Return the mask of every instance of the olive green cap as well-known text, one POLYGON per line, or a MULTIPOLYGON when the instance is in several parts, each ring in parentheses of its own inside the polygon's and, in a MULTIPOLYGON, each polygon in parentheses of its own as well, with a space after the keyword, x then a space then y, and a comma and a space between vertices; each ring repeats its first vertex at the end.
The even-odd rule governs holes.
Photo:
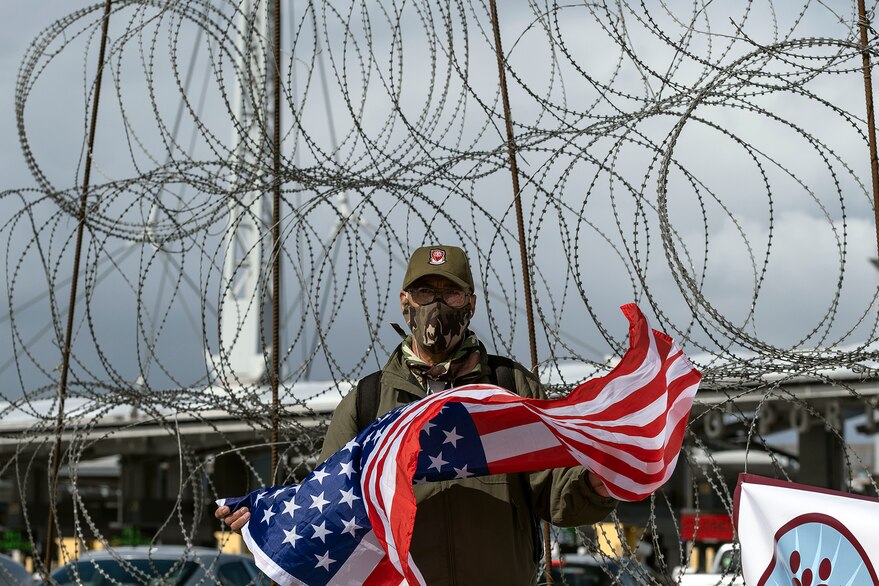
POLYGON ((415 250, 409 260, 401 289, 405 290, 420 278, 429 275, 437 275, 447 278, 459 286, 470 292, 474 292, 474 285, 468 259, 463 249, 455 246, 434 245, 421 247, 415 250))

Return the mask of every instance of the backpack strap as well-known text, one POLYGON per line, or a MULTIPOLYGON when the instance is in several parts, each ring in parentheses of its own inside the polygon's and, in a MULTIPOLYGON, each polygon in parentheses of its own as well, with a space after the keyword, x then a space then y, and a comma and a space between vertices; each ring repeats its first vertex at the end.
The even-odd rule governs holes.
POLYGON ((506 357, 494 355, 487 355, 488 364, 494 384, 509 391, 516 393, 514 374, 513 373, 515 366, 513 361, 506 357))
POLYGON ((359 380, 356 389, 356 411, 355 415, 358 432, 364 429, 377 418, 379 404, 381 371, 379 370, 368 375, 359 380))

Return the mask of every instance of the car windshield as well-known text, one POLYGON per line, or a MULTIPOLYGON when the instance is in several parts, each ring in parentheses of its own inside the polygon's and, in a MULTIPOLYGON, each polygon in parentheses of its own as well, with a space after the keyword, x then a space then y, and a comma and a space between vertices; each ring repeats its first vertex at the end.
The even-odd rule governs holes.
POLYGON ((635 582, 627 575, 621 572, 619 567, 615 564, 607 564, 605 568, 599 566, 573 563, 567 563, 561 567, 557 566, 552 568, 552 583, 568 586, 610 586, 614 584, 630 585, 634 586, 635 582), (617 581, 610 576, 617 575, 617 581))
POLYGON ((153 560, 145 559, 123 560, 105 559, 107 560, 82 561, 66 565, 55 572, 51 577, 62 586, 81 584, 85 586, 121 585, 182 586, 197 568, 197 564, 191 561, 183 562, 176 560, 153 560))
POLYGON ((732 573, 734 574, 739 572, 739 563, 737 552, 733 550, 728 550, 723 552, 719 561, 718 567, 720 572, 725 573, 732 573))

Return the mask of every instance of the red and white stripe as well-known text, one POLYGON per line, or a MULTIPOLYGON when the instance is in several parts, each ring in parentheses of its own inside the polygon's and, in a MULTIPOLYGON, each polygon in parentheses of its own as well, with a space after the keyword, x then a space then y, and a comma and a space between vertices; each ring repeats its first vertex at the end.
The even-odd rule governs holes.
POLYGON ((632 502, 647 497, 665 483, 673 472, 692 402, 701 377, 671 337, 651 329, 645 317, 633 303, 621 308, 630 322, 630 348, 610 374, 584 382, 562 400, 525 399, 493 385, 469 385, 429 396, 417 403, 384 431, 368 461, 363 463, 362 487, 369 518, 379 543, 385 544, 388 557, 374 569, 366 584, 399 582, 401 577, 409 584, 425 584, 409 553, 415 507, 412 480, 417 464, 420 431, 448 401, 465 404, 479 432, 492 474, 525 472, 582 465, 600 476, 612 497, 632 502))

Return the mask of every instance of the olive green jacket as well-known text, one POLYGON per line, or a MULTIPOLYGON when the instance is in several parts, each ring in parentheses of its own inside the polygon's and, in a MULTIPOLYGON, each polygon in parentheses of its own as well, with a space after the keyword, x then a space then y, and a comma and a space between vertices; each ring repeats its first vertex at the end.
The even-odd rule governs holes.
MULTIPOLYGON (((414 486, 417 505, 411 552, 428 585, 534 585, 537 565, 533 555, 541 550, 543 544, 535 542, 532 515, 559 526, 576 526, 599 522, 613 510, 618 501, 597 495, 590 487, 582 466, 524 474, 496 475, 418 484, 414 486)), ((398 346, 381 373, 378 416, 396 407, 423 398, 426 394, 409 370, 398 346)), ((355 391, 344 397, 334 413, 323 444, 320 458, 323 462, 357 434, 355 391)), ((513 372, 517 391, 524 398, 546 398, 537 377, 517 363, 513 372)), ((477 382, 492 383, 484 346, 480 345, 482 358, 481 378, 477 382)))

